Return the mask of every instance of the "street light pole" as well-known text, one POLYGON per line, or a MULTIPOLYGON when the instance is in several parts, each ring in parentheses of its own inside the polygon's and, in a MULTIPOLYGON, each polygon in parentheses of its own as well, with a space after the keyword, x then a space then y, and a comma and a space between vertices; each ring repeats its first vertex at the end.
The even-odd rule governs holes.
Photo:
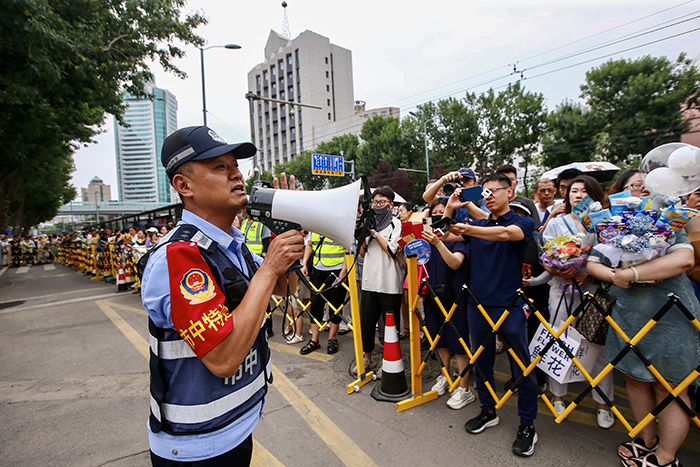
POLYGON ((216 45, 205 47, 199 47, 200 53, 201 75, 202 99, 203 122, 204 126, 207 126, 206 94, 205 87, 205 76, 204 55, 204 51, 213 48, 224 48, 234 50, 241 49, 241 46, 236 44, 227 44, 223 46, 216 45))
MULTIPOLYGON (((429 163, 428 142, 427 137, 428 139, 427 130, 427 120, 423 120, 424 140, 425 151, 426 169, 427 183, 431 182, 430 181, 429 163)), ((417 118, 419 117, 413 112, 409 112, 409 114, 417 118)))

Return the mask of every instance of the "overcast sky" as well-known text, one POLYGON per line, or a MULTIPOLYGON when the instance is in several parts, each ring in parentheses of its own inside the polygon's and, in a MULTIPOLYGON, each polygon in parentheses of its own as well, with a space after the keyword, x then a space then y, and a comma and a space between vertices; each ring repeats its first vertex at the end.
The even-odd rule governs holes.
MULTIPOLYGON (((646 55, 676 57, 683 51, 696 61, 700 56, 700 1, 605 0, 575 1, 540 0, 516 1, 493 0, 485 4, 461 0, 429 2, 412 0, 371 1, 289 0, 287 10, 292 38, 308 29, 329 38, 331 42, 352 51, 355 99, 365 101, 368 108, 391 106, 400 107, 402 117, 421 103, 450 96, 461 97, 465 91, 482 92, 491 87, 498 90, 521 77, 520 73, 511 74, 514 67, 523 73, 525 89, 544 94, 548 108, 552 110, 565 99, 577 100, 587 71, 611 59, 636 58, 646 55)), ((210 22, 196 31, 211 45, 240 44, 241 50, 211 49, 205 52, 208 124, 229 142, 250 141, 248 104, 244 96, 247 91, 247 73, 264 59, 264 47, 271 29, 282 33, 283 10, 280 1, 266 0, 247 1, 190 0, 183 11, 202 11, 210 22)), ((156 64, 153 68, 157 86, 173 92, 178 100, 178 126, 202 124, 202 100, 199 50, 186 46, 187 56, 177 64, 189 74, 185 81, 167 74, 156 64)), ((113 199, 118 197, 115 156, 113 119, 109 116, 96 143, 76 151, 72 184, 77 188, 85 187, 95 175, 111 186, 113 199)), ((249 177, 250 163, 241 165, 245 177, 249 177)))

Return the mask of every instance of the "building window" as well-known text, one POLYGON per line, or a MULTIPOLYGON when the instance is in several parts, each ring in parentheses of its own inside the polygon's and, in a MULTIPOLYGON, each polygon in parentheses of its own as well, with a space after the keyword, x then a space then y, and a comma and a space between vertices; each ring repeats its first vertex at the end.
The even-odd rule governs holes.
POLYGON ((275 80, 276 78, 276 69, 274 65, 271 65, 270 70, 271 68, 271 74, 272 80, 275 80))
POLYGON ((327 99, 327 105, 330 106, 331 104, 330 99, 327 99))
POLYGON ((331 113, 328 113, 328 120, 331 120, 331 113))
POLYGON ((328 64, 329 62, 329 61, 328 57, 325 57, 325 64, 328 64))
POLYGON ((327 88, 327 92, 330 92, 330 87, 327 83, 326 88, 327 88))
POLYGON ((282 76, 284 71, 284 62, 283 60, 279 60, 278 63, 278 67, 280 72, 280 76, 282 76))
POLYGON ((292 56, 291 54, 288 54, 286 55, 288 68, 289 69, 291 70, 292 66, 292 56))
POLYGON ((326 71, 325 74, 326 74, 326 78, 329 78, 329 71, 326 71))

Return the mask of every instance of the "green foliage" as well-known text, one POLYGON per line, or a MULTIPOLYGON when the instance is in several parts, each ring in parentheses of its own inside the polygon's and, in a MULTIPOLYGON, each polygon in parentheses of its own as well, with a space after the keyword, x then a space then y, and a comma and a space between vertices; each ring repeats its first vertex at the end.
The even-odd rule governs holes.
MULTIPOLYGON (((269 172, 265 170, 264 169, 260 175, 260 179, 263 180, 267 181, 271 183, 273 182, 273 175, 269 172)), ((252 175, 246 180, 246 191, 249 195, 255 181, 255 177, 256 176, 252 175)))
POLYGON ((545 167, 556 167, 573 162, 582 162, 595 160, 596 146, 596 136, 600 131, 602 123, 595 114, 582 105, 565 100, 555 111, 550 113, 547 118, 547 131, 543 138, 543 156, 542 161, 545 167))
MULTIPOLYGON (((345 155, 346 160, 356 160, 356 172, 367 174, 373 186, 388 184, 408 200, 419 200, 425 185, 425 156, 426 132, 431 176, 435 178, 464 166, 474 167, 481 176, 491 173, 501 165, 519 160, 525 172, 524 195, 530 193, 530 186, 543 171, 538 167, 551 168, 577 161, 608 160, 624 167, 637 163, 633 155, 642 154, 662 143, 677 139, 689 126, 682 110, 697 107, 700 74, 692 62, 683 55, 673 63, 664 57, 611 61, 589 72, 585 84, 581 87, 586 104, 565 101, 548 115, 542 94, 529 92, 518 82, 498 92, 492 89, 482 94, 469 93, 461 100, 450 98, 419 105, 415 113, 401 120, 376 116, 364 123, 360 136, 344 135, 319 145, 314 152, 345 155)), ((344 178, 311 176, 309 151, 275 168, 275 173, 294 173, 307 189, 320 189, 327 181, 333 186, 348 183, 344 178)))
MULTIPOLYGON (((192 31, 206 20, 200 14, 180 15, 184 0, 64 0, 60 1, 36 0, 8 0, 3 3, 3 14, 0 18, 0 38, 0 145, 3 149, 3 163, 0 167, 0 230, 6 226, 7 213, 11 202, 19 202, 25 195, 26 185, 13 186, 19 175, 38 154, 49 154, 52 159, 71 158, 72 142, 89 142, 104 120, 105 111, 121 119, 124 110, 120 94, 125 91, 138 96, 145 96, 144 85, 153 76, 146 65, 149 60, 157 61, 167 71, 183 77, 185 73, 172 63, 185 54, 175 43, 179 42, 201 45, 204 41, 192 31)), ((63 179, 73 170, 71 164, 57 164, 54 168, 68 171, 53 174, 58 179, 63 179)))
POLYGON ((645 56, 636 60, 612 60, 586 73, 586 83, 581 86, 582 93, 591 111, 601 123, 598 139, 598 153, 608 161, 625 164, 638 155, 643 155, 660 144, 679 140, 682 133, 689 129, 688 117, 683 114, 684 109, 697 106, 700 83, 700 71, 682 53, 674 63, 667 58, 645 56))

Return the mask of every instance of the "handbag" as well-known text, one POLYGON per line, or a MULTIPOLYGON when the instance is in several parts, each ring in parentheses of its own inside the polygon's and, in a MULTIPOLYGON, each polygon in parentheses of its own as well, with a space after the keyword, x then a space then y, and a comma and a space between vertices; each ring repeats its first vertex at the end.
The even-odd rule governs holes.
POLYGON ((601 286, 599 286, 595 293, 592 301, 587 304, 578 320, 573 327, 578 331, 589 341, 595 344, 604 345, 608 332, 609 324, 605 319, 605 315, 603 315, 595 305, 593 301, 597 302, 606 312, 606 315, 609 315, 616 300, 617 299, 601 286))

